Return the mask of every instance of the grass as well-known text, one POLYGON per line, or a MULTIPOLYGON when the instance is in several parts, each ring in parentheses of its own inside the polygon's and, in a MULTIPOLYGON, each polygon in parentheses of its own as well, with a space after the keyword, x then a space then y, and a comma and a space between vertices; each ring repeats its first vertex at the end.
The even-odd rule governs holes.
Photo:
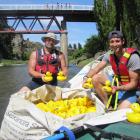
MULTIPOLYGON (((7 66, 16 65, 23 64, 27 64, 28 61, 18 60, 11 60, 7 59, 3 59, 1 60, 0 61, 0 66, 7 66)), ((80 60, 76 65, 81 68, 90 62, 94 60, 94 58, 88 58, 90 59, 80 60)), ((70 63, 75 64, 76 60, 71 60, 70 63)))
POLYGON ((81 68, 85 66, 87 64, 93 61, 95 59, 93 58, 88 58, 90 59, 83 60, 79 62, 77 66, 81 68))
POLYGON ((87 64, 93 61, 94 59, 95 58, 84 59, 82 60, 81 58, 81 61, 79 57, 78 59, 74 59, 69 61, 69 63, 74 64, 81 68, 85 66, 87 64))
POLYGON ((18 60, 11 60, 7 59, 3 59, 1 60, 0 61, 0 66, 7 66, 21 64, 26 64, 27 62, 28 61, 18 60))

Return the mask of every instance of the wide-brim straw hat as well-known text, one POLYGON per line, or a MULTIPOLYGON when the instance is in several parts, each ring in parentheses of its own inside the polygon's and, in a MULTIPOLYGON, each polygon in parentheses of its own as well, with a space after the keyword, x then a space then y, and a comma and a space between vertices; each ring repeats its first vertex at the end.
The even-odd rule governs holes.
POLYGON ((55 41, 55 45, 59 43, 59 40, 57 40, 57 36, 53 33, 47 33, 46 35, 41 38, 44 43, 46 39, 49 38, 53 39, 55 41))

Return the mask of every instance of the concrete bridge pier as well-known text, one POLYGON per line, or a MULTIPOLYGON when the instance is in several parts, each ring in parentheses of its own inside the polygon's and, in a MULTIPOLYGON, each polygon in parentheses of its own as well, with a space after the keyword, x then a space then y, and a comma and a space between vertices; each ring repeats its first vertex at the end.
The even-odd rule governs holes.
POLYGON ((60 44, 61 50, 64 54, 66 59, 67 67, 68 65, 68 41, 67 32, 66 21, 64 20, 62 21, 61 22, 61 26, 62 30, 65 30, 65 32, 60 34, 60 44))

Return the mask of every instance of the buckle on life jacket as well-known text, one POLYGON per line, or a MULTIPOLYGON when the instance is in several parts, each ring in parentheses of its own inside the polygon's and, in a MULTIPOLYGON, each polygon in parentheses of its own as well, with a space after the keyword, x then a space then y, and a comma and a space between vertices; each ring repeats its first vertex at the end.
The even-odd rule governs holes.
POLYGON ((49 61, 49 64, 56 65, 58 64, 58 60, 57 59, 53 59, 49 61))
POLYGON ((114 74, 114 79, 117 78, 119 78, 119 75, 114 74))

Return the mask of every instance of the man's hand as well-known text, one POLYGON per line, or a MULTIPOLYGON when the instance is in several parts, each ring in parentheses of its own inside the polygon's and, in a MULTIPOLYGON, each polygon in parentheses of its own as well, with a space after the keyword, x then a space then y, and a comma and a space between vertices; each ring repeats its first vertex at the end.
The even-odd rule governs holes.
POLYGON ((112 87, 108 86, 103 86, 102 88, 104 92, 108 93, 109 95, 113 94, 111 95, 115 94, 117 90, 118 90, 116 86, 110 86, 112 87))
POLYGON ((47 75, 43 74, 41 75, 42 77, 41 78, 43 82, 46 82, 45 77, 47 75))
POLYGON ((112 94, 115 94, 117 90, 117 87, 116 86, 112 86, 112 94))
POLYGON ((94 88, 92 81, 92 78, 90 78, 86 76, 83 78, 83 82, 82 87, 86 89, 90 89, 94 88))

